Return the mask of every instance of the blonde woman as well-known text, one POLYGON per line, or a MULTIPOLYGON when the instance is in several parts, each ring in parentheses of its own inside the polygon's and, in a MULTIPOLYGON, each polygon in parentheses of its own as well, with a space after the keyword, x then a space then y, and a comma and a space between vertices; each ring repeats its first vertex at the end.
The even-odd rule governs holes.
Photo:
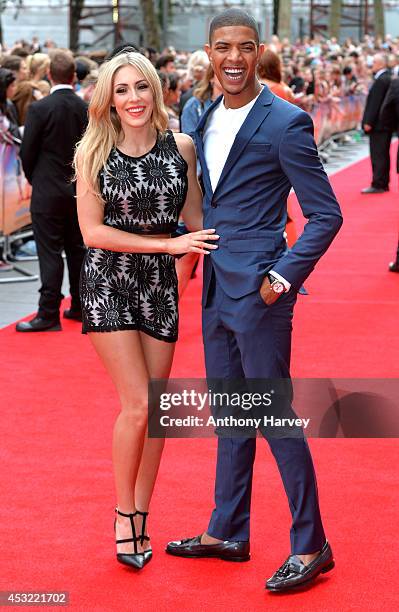
POLYGON ((209 65, 203 78, 194 89, 192 98, 187 101, 184 107, 181 118, 181 131, 187 134, 193 135, 202 115, 207 109, 222 93, 219 82, 214 73, 213 67, 209 65))
POLYGON ((112 379, 119 395, 121 410, 116 419, 113 436, 113 460, 117 502, 115 526, 117 543, 117 561, 140 570, 151 558, 152 554, 146 526, 148 511, 163 448, 163 440, 149 438, 147 433, 148 383, 151 378, 167 378, 170 372, 178 328, 177 282, 174 256, 189 252, 206 253, 216 247, 214 230, 202 230, 201 192, 197 181, 195 149, 191 139, 184 134, 172 134, 167 128, 168 119, 163 103, 160 81, 151 63, 139 53, 123 52, 102 65, 89 109, 89 125, 75 154, 79 222, 88 251, 82 268, 81 287, 84 333, 88 332, 95 349, 112 379), (186 224, 195 232, 176 238, 171 238, 182 209, 186 224))
POLYGON ((40 81, 46 76, 51 62, 50 58, 47 54, 41 53, 35 53, 27 58, 28 67, 29 73, 29 79, 32 81, 40 81))

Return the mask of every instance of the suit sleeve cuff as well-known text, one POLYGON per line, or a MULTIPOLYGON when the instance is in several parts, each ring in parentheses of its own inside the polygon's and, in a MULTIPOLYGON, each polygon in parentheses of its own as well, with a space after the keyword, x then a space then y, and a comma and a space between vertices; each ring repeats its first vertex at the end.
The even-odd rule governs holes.
POLYGON ((290 283, 283 277, 279 274, 274 271, 275 270, 270 270, 269 273, 270 274, 283 284, 285 288, 285 292, 287 293, 290 289, 291 287, 291 283, 290 283))

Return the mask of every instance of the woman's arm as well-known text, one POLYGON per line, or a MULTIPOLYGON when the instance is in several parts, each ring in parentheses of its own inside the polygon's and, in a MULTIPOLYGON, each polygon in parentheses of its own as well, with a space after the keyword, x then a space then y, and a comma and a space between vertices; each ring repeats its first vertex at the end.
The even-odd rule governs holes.
POLYGON ((188 190, 185 204, 182 211, 182 215, 185 223, 190 231, 197 231, 203 228, 202 198, 202 194, 197 175, 197 161, 195 147, 191 137, 185 134, 174 134, 177 146, 180 153, 185 160, 188 166, 188 190))
POLYGON ((213 229, 199 231, 176 238, 152 238, 131 233, 104 225, 104 205, 91 191, 89 187, 80 176, 78 162, 77 175, 77 204, 79 223, 84 242, 87 247, 98 248, 120 252, 139 253, 166 253, 175 255, 192 252, 207 254, 209 249, 216 248, 215 245, 210 245, 204 241, 217 239, 213 229))

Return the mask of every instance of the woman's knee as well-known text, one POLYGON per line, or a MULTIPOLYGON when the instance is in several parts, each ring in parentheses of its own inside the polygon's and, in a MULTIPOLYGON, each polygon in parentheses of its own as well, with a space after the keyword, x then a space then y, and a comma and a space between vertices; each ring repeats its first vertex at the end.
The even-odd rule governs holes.
POLYGON ((143 426, 147 424, 148 418, 148 403, 147 399, 143 400, 139 400, 132 402, 123 402, 121 406, 121 414, 124 419, 125 420, 135 426, 143 426))

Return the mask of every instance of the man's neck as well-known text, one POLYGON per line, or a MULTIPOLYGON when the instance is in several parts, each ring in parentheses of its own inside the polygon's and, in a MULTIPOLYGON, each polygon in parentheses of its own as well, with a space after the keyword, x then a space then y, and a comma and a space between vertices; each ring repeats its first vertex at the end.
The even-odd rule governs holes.
POLYGON ((73 84, 72 82, 66 83, 62 83, 56 82, 50 79, 50 83, 52 88, 58 86, 73 86, 73 84))
POLYGON ((256 79, 253 84, 249 87, 240 92, 239 94, 233 95, 223 90, 224 104, 225 108, 230 109, 237 109, 247 105, 254 99, 258 96, 262 89, 261 83, 256 79))

